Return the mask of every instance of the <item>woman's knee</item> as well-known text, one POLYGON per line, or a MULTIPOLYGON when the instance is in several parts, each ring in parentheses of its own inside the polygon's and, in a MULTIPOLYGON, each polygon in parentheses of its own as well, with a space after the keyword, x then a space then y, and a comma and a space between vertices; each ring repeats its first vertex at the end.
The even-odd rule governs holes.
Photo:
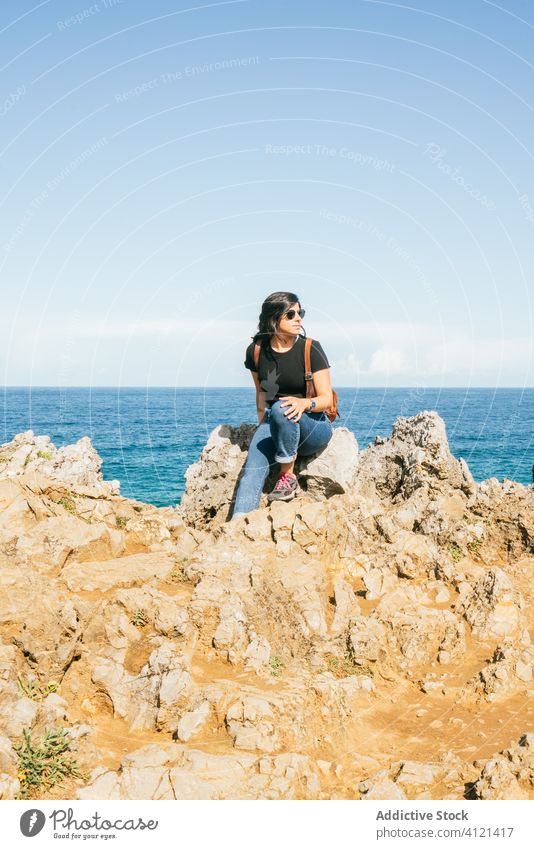
POLYGON ((299 455, 305 456, 321 452, 325 449, 331 440, 333 435, 333 430, 331 426, 328 428, 322 427, 318 430, 312 431, 302 438, 299 444, 298 451, 299 455))
POLYGON ((281 405, 285 399, 281 399, 273 403, 271 410, 271 421, 275 421, 277 425, 278 424, 283 423, 290 421, 286 414, 288 407, 282 407, 281 405))
POLYGON ((271 405, 270 412, 271 420, 274 419, 280 421, 286 419, 284 412, 285 408, 281 408, 282 399, 280 399, 275 402, 271 405))

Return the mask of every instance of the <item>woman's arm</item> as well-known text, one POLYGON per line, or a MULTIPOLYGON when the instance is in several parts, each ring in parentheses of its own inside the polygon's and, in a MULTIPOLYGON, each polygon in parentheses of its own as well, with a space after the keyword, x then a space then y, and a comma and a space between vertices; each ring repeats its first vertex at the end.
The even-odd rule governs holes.
POLYGON ((252 376, 255 384, 256 390, 256 404, 258 419, 259 424, 261 424, 264 418, 265 414, 265 392, 263 392, 260 385, 260 381, 258 372, 251 371, 252 376))
MULTIPOLYGON (((330 377, 329 368, 325 368, 312 373, 315 390, 316 395, 312 396, 316 403, 314 412, 321 412, 330 408, 333 403, 333 397, 330 377)), ((308 412, 310 405, 310 399, 291 396, 281 396, 283 400, 280 406, 284 408, 284 413, 290 420, 299 421, 304 412, 308 412)))
POLYGON ((316 393, 313 397, 316 402, 315 412, 326 411, 333 405, 333 399, 330 372, 330 368, 325 368, 313 373, 313 381, 316 393))

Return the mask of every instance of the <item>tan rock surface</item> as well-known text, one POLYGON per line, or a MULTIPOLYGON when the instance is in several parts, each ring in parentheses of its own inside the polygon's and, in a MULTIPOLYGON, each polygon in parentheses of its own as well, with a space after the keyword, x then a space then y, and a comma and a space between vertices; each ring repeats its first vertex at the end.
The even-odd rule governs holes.
POLYGON ((11 799, 20 789, 15 750, 26 729, 37 739, 50 724, 68 728, 72 751, 88 777, 44 793, 47 798, 127 799, 304 798, 323 799, 534 798, 532 748, 534 659, 531 638, 534 615, 534 488, 491 480, 476 485, 465 463, 451 456, 441 418, 424 411, 411 419, 397 419, 390 439, 381 437, 361 453, 340 427, 329 458, 311 458, 300 468, 308 487, 296 500, 261 507, 235 522, 225 522, 253 426, 218 427, 187 475, 187 492, 181 507, 160 509, 120 497, 116 486, 102 480, 100 459, 87 439, 58 451, 46 439, 26 432, 0 449, 0 628, 0 796, 11 799))
POLYGON ((174 562, 172 557, 165 552, 149 554, 136 554, 117 558, 110 560, 82 562, 72 562, 62 570, 61 578, 72 592, 90 592, 94 591, 105 592, 114 587, 127 587, 144 584, 151 579, 164 577, 172 570, 174 562))

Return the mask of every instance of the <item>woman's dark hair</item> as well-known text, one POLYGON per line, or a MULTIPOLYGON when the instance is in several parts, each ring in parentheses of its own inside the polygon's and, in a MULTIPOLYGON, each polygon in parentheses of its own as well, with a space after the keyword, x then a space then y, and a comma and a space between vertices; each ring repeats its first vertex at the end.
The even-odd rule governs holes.
MULTIPOLYGON (((298 303, 300 307, 300 299, 295 293, 289 292, 274 292, 265 299, 262 306, 258 324, 258 329, 253 337, 253 343, 259 342, 266 346, 270 338, 276 331, 279 322, 283 315, 294 305, 298 303)), ((305 331, 302 335, 306 336, 305 331)))

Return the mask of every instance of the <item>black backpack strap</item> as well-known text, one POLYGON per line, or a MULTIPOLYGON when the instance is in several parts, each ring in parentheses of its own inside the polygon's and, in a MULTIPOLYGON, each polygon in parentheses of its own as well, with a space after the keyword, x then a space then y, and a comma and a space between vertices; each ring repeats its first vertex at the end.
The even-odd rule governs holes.
POLYGON ((306 392, 306 397, 311 398, 315 393, 311 368, 311 345, 313 340, 306 336, 305 345, 305 370, 306 392))

